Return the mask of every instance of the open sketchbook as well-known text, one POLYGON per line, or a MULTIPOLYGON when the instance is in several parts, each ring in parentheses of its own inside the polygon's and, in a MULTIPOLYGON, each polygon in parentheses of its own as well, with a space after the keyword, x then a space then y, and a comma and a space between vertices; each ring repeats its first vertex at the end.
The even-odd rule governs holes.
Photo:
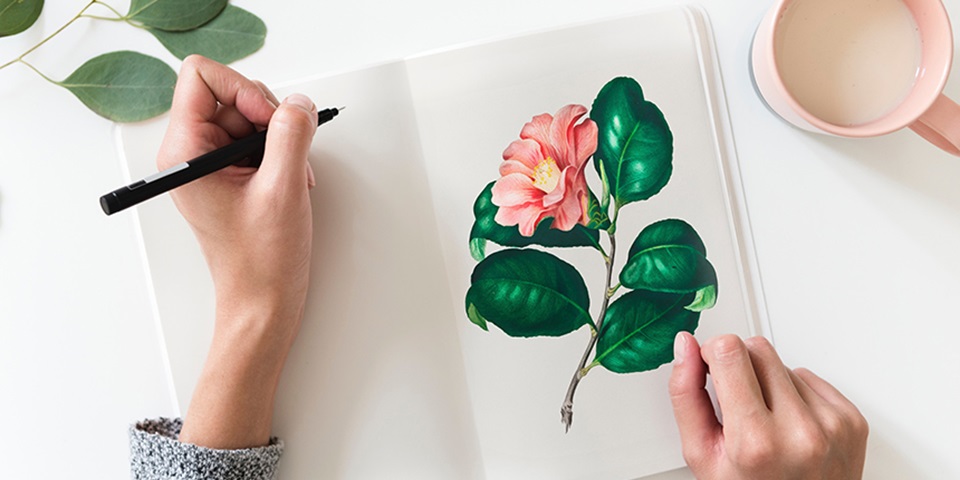
MULTIPOLYGON (((318 183, 312 193, 315 231, 312 281, 303 326, 281 381, 273 431, 287 442, 280 478, 397 479, 635 479, 684 465, 666 388, 670 367, 629 374, 613 373, 608 365, 591 370, 576 390, 574 426, 565 434, 559 410, 594 324, 584 319, 572 333, 557 337, 516 338, 506 335, 490 312, 487 332, 468 318, 464 302, 477 261, 470 251, 477 195, 498 177, 503 152, 537 114, 553 114, 568 104, 592 105, 607 82, 620 77, 633 78, 663 115, 672 133, 672 173, 657 194, 624 207, 617 224, 621 246, 615 258, 619 269, 637 232, 662 219, 681 219, 694 227, 706 248, 719 290, 715 305, 698 291, 700 338, 727 332, 748 335, 763 332, 763 311, 720 82, 705 18, 697 9, 676 8, 426 54, 347 73, 313 79, 278 89, 278 96, 297 90, 310 96, 321 106, 348 105, 341 116, 318 130, 310 156, 318 183)), ((167 195, 137 207, 137 216, 178 406, 185 413, 212 334, 213 286, 196 242, 167 195)), ((120 146, 130 179, 150 175, 166 121, 119 127, 120 146)), ((578 269, 592 299, 587 318, 598 318, 606 273, 602 256, 594 247, 547 249, 578 269)), ((541 161, 538 180, 553 182, 560 158, 541 161)), ((601 197, 600 178, 591 159, 584 170, 594 195, 601 197)), ((486 259, 504 249, 495 242, 484 242, 486 259)), ((693 293, 683 303, 695 303, 693 293)))

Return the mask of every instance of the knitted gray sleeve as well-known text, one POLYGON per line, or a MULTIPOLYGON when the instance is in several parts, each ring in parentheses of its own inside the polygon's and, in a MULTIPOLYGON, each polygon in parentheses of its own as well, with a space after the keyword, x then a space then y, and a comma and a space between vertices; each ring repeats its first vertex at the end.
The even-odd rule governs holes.
POLYGON ((140 422, 130 427, 131 479, 138 480, 270 480, 274 477, 284 444, 274 436, 265 447, 235 450, 218 450, 182 443, 177 440, 182 426, 182 419, 159 418, 140 422))

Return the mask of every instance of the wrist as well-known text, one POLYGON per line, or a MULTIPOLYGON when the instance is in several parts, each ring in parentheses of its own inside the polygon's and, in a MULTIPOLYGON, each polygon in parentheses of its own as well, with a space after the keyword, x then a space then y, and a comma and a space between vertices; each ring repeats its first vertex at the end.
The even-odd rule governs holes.
POLYGON ((233 349, 241 348, 250 354, 266 360, 281 353, 285 356, 296 336, 303 316, 305 301, 305 292, 299 295, 259 294, 255 296, 217 295, 214 337, 214 344, 223 343, 233 349))

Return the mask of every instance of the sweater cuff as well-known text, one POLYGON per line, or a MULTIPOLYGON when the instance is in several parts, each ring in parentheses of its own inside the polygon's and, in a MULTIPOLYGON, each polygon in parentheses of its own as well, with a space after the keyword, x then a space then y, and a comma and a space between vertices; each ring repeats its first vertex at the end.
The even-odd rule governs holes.
POLYGON ((231 450, 212 449, 179 442, 178 438, 182 425, 182 419, 159 418, 140 422, 130 427, 131 478, 137 480, 173 479, 184 480, 218 479, 229 480, 269 480, 273 478, 283 449, 283 442, 272 436, 267 446, 247 449, 231 450))

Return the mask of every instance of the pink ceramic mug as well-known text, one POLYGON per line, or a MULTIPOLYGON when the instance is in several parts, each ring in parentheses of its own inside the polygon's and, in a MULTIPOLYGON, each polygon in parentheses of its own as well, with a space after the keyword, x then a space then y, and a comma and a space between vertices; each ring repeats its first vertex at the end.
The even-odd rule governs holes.
MULTIPOLYGON (((960 156, 960 106, 942 94, 952 62, 953 42, 949 18, 940 0, 883 0, 892 16, 899 7, 910 26, 907 33, 916 37, 916 64, 894 73, 907 75, 903 91, 889 106, 878 114, 857 122, 840 121, 822 113, 831 108, 829 94, 836 94, 837 88, 818 79, 795 78, 799 72, 833 72, 832 80, 855 81, 892 77, 891 72, 856 72, 849 69, 859 60, 858 39, 849 35, 868 17, 888 14, 865 8, 860 11, 851 11, 867 4, 856 0, 779 0, 763 19, 756 33, 752 50, 752 70, 757 89, 770 108, 789 123, 806 130, 846 137, 868 137, 886 134, 908 126, 922 137, 951 154, 960 156), (846 12, 820 12, 832 8, 847 8, 846 12), (845 13, 850 25, 837 24, 845 13), (823 19, 824 25, 802 24, 819 19, 823 19), (805 47, 805 42, 811 45, 802 55, 793 53, 805 47), (801 59, 808 64, 792 64, 796 59, 801 59), (844 78, 844 70, 855 75, 844 78), (829 104, 817 106, 818 101, 829 104)), ((877 25, 893 25, 902 20, 877 18, 874 24, 863 27, 870 35, 877 35, 877 25)), ((864 50, 865 56, 875 55, 883 67, 890 67, 886 52, 864 50)), ((903 43, 892 37, 897 32, 885 32, 877 39, 899 45, 903 43)), ((870 102, 869 90, 851 91, 870 102)), ((836 101, 848 100, 842 94, 836 101)), ((849 89, 850 84, 837 84, 849 89)))

